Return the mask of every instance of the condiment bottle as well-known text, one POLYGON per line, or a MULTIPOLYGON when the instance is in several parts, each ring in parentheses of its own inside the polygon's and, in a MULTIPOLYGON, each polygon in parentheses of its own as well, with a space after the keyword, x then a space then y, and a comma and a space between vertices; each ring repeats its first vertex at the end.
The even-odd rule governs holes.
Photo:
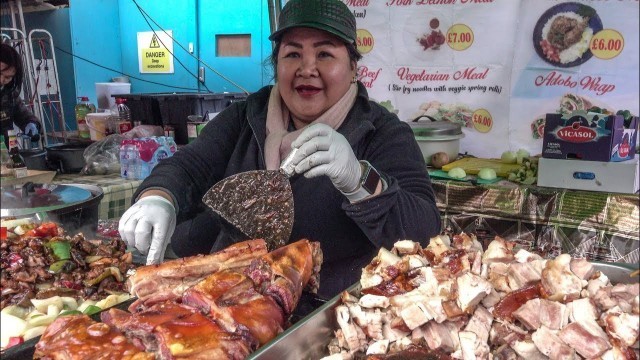
POLYGON ((88 97, 83 96, 78 98, 79 100, 78 104, 75 107, 75 112, 78 130, 78 137, 85 139, 90 139, 90 132, 89 127, 86 121, 86 114, 96 112, 95 106, 90 102, 88 97))

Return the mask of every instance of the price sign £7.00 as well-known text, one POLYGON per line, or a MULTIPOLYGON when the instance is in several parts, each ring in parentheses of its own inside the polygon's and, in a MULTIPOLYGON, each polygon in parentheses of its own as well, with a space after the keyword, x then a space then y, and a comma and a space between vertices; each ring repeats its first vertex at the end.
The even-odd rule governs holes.
POLYGON ((461 51, 465 50, 471 46, 474 40, 474 36, 473 32, 470 27, 464 24, 454 24, 448 29, 446 39, 448 45, 454 50, 461 51))

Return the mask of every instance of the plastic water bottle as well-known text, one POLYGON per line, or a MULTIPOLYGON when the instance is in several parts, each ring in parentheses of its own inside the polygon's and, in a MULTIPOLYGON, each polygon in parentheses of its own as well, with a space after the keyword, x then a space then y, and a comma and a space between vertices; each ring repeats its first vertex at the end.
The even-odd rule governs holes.
POLYGON ((167 146, 169 149, 171 153, 171 155, 175 154, 175 153, 177 150, 177 145, 173 137, 167 137, 167 146))
POLYGON ((131 112, 129 108, 125 103, 127 99, 121 98, 116 98, 116 107, 112 111, 117 117, 116 125, 115 129, 118 134, 122 134, 132 129, 131 112))
POLYGON ((169 156, 172 156, 177 150, 177 145, 174 140, 173 137, 164 136, 160 136, 156 138, 158 139, 157 140, 161 146, 166 146, 169 151, 169 156))
POLYGON ((121 142, 119 159, 120 158, 121 173, 121 177, 129 179, 137 179, 138 175, 138 152, 136 144, 134 139, 126 139, 121 142))

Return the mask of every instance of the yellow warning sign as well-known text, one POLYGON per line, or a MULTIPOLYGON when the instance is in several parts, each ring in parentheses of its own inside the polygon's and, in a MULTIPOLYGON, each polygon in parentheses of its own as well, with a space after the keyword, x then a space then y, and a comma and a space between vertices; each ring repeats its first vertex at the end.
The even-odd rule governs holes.
POLYGON ((173 73, 173 57, 172 53, 173 47, 173 41, 171 37, 171 31, 163 32, 138 32, 138 45, 139 67, 140 73, 173 73))
POLYGON ((162 48, 159 49, 155 48, 148 48, 146 49, 142 49, 143 66, 147 72, 166 72, 167 69, 169 69, 169 62, 170 56, 166 49, 162 48))
POLYGON ((158 41, 157 35, 154 33, 151 40, 149 47, 150 48, 160 48, 160 43, 158 41))

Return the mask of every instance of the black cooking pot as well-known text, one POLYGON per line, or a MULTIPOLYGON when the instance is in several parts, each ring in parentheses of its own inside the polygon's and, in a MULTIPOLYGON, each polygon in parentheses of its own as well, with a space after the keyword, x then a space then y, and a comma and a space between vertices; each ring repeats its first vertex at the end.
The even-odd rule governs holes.
POLYGON ((46 147, 46 159, 48 167, 52 170, 56 170, 60 173, 77 173, 81 171, 85 164, 84 151, 89 145, 89 143, 65 143, 61 144, 51 145, 46 147))
POLYGON ((44 171, 51 170, 47 164, 46 157, 46 150, 42 149, 22 149, 18 151, 23 158, 24 158, 27 168, 31 170, 39 170, 44 171))

